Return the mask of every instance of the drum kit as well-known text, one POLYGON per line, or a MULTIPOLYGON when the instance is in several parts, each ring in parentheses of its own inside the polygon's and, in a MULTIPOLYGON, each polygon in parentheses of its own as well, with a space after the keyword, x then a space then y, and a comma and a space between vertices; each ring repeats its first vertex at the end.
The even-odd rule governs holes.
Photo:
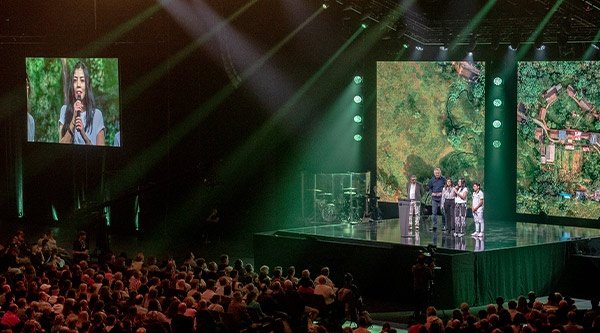
POLYGON ((366 196, 357 192, 358 189, 354 187, 348 187, 346 188, 342 188, 342 193, 336 197, 333 193, 325 192, 320 189, 308 189, 307 191, 315 192, 315 203, 316 209, 323 221, 328 222, 340 221, 353 224, 360 222, 364 213, 366 200, 366 196))

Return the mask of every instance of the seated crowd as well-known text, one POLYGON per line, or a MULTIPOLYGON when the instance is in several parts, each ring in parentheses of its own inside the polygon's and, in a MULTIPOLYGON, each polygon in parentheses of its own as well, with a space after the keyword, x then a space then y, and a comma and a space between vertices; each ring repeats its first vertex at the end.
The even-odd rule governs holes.
POLYGON ((339 329, 346 320, 357 322, 363 301, 350 273, 344 274, 344 283, 336 287, 329 277, 329 269, 325 266, 316 278, 305 268, 298 277, 293 266, 284 271, 280 266, 272 270, 264 265, 256 272, 251 264, 244 264, 239 258, 230 265, 229 256, 223 255, 216 261, 197 258, 190 252, 180 265, 171 257, 162 260, 139 253, 131 260, 125 253, 117 256, 110 254, 91 260, 85 241, 85 233, 81 232, 70 251, 59 248, 50 231, 34 244, 26 243, 24 232, 18 231, 8 243, 0 246, 0 333, 177 333, 228 332, 324 332, 339 329))
MULTIPOLYGON (((161 260, 139 253, 131 260, 124 254, 117 256, 111 254, 91 261, 85 243, 85 234, 80 232, 71 252, 59 248, 50 232, 33 244, 25 243, 25 234, 19 230, 7 245, 0 245, 0 333, 192 333, 215 332, 316 332, 338 331, 361 333, 369 332, 371 320, 363 308, 359 291, 349 273, 345 273, 343 284, 336 286, 330 278, 327 266, 315 277, 305 268, 298 277, 293 266, 285 271, 280 267, 261 266, 257 273, 251 264, 245 264, 239 259, 230 265, 228 255, 223 255, 216 261, 208 261, 189 253, 179 266, 172 257, 161 260), (357 328, 341 327, 346 320, 352 321, 357 328)), ((500 296, 496 303, 474 314, 465 302, 452 313, 446 323, 439 317, 435 308, 431 306, 408 327, 409 333, 600 333, 600 312, 597 299, 592 300, 592 310, 579 312, 572 299, 557 293, 550 294, 546 303, 540 302, 534 293, 506 302, 500 296)), ((397 330, 384 323, 382 331, 392 333, 397 330)))
POLYGON ((495 304, 491 304, 476 313, 472 313, 468 304, 464 303, 460 305, 460 309, 455 309, 446 323, 438 316, 437 310, 433 307, 428 307, 426 313, 421 315, 408 327, 408 333, 588 333, 600 333, 600 310, 597 299, 592 299, 592 309, 586 311, 578 310, 572 298, 562 296, 559 292, 554 292, 549 295, 547 302, 540 302, 534 293, 530 292, 528 297, 521 296, 516 300, 510 300, 505 304, 503 297, 498 297, 495 304))

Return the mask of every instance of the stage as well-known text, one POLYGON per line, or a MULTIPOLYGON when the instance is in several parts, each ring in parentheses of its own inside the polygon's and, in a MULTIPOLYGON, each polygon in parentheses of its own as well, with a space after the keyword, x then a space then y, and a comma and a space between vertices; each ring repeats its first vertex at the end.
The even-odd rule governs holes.
POLYGON ((348 272, 353 274, 357 284, 366 297, 396 302, 401 306, 411 304, 412 286, 411 268, 420 252, 433 248, 436 265, 434 284, 434 305, 447 309, 457 307, 462 301, 474 305, 482 305, 494 302, 497 295, 510 299, 534 291, 539 295, 546 295, 551 291, 560 291, 564 294, 585 298, 588 289, 578 287, 587 285, 586 278, 592 283, 597 276, 598 266, 589 269, 589 261, 582 257, 582 248, 589 248, 589 243, 600 241, 600 229, 515 222, 486 221, 485 237, 475 239, 469 235, 473 232, 473 221, 469 218, 467 222, 467 236, 457 237, 441 231, 441 225, 436 233, 429 231, 429 220, 422 222, 421 230, 411 237, 403 237, 398 219, 352 224, 316 224, 295 228, 256 234, 254 238, 254 250, 255 262, 284 267, 295 264, 298 275, 302 269, 308 268, 315 277, 322 266, 327 266, 331 268, 333 281, 341 284, 343 273, 348 272))

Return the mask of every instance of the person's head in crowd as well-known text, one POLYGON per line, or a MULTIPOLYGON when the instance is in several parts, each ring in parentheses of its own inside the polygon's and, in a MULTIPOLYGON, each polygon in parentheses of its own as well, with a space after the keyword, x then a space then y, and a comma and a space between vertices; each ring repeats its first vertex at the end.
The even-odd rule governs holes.
POLYGON ((220 257, 220 264, 225 265, 229 265, 229 256, 226 254, 222 254, 220 257))
POLYGON ((269 274, 269 270, 270 270, 269 266, 265 265, 262 265, 259 270, 260 273, 266 276, 270 275, 269 274))
POLYGON ((478 311, 478 317, 481 319, 487 318, 488 314, 488 312, 486 310, 482 309, 478 311))
POLYGON ((502 296, 498 296, 496 299, 497 310, 498 310, 502 308, 503 308, 504 300, 504 298, 502 296))
POLYGON ((444 326, 442 320, 438 318, 434 319, 436 320, 431 321, 429 328, 429 333, 444 333, 444 326))
POLYGON ((208 271, 212 272, 216 272, 218 268, 217 264, 215 263, 217 262, 212 261, 208 263, 207 266, 208 271))
POLYGON ((148 311, 162 311, 161 305, 159 301, 155 299, 153 299, 148 302, 148 308, 147 306, 148 311))
POLYGON ((454 319, 460 320, 462 323, 463 319, 463 316, 461 310, 457 309, 454 309, 452 312, 451 318, 454 319))
POLYGON ((499 320, 499 325, 497 326, 505 327, 511 324, 512 321, 511 314, 507 309, 502 309, 497 313, 499 320))
POLYGON ((320 273, 322 275, 328 277, 330 273, 330 271, 329 267, 325 266, 326 267, 322 267, 320 273))
POLYGON ((283 288, 284 286, 284 290, 289 291, 294 289, 294 286, 292 281, 288 279, 289 280, 285 280, 284 283, 283 288))
POLYGON ((437 316, 437 311, 435 307, 433 306, 428 306, 426 310, 426 316, 429 317, 433 317, 437 316))
POLYGON ((527 322, 525 315, 523 313, 517 312, 514 317, 512 323, 515 326, 521 326, 527 322))
POLYGON ((488 315, 495 314, 497 313, 497 309, 495 304, 489 304, 487 307, 487 313, 488 315))
MULTIPOLYGON (((207 304, 206 300, 201 299, 198 303, 198 310, 202 311, 206 311, 208 308, 208 302, 207 304)), ((212 303, 215 304, 217 303, 212 303)))
POLYGON ((317 278, 316 283, 316 284, 320 285, 324 285, 328 282, 327 281, 325 276, 321 276, 317 278))
POLYGON ((244 268, 246 274, 250 274, 254 272, 253 265, 251 264, 246 264, 244 268))

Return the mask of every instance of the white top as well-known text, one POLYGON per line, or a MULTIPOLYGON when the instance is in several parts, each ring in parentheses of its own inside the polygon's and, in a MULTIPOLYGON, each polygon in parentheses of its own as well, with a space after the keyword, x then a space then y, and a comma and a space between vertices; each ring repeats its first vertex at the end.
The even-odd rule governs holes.
MULTIPOLYGON (((473 196, 473 200, 472 207, 477 207, 484 199, 484 195, 483 191, 479 190, 476 194, 474 191, 473 196)), ((479 206, 479 209, 483 209, 484 208, 484 204, 482 204, 480 208, 479 206)))
POLYGON ((410 186, 409 199, 411 200, 415 200, 416 184, 412 184, 411 182, 410 186))
POLYGON ((458 195, 456 195, 455 199, 455 203, 458 204, 465 204, 466 202, 468 191, 469 190, 465 187, 462 187, 464 188, 458 190, 458 194, 459 193, 462 195, 464 195, 465 199, 463 199, 458 195))
MULTIPOLYGON (((91 127, 88 127, 85 131, 92 144, 92 145, 96 145, 97 134, 105 128, 104 123, 103 116, 101 111, 95 108, 94 116, 91 127)), ((78 131, 74 131, 74 144, 86 144, 82 136, 78 131)), ((63 105, 60 111, 59 123, 64 126, 65 122, 66 114, 66 105, 63 105)), ((87 111, 83 111, 80 115, 83 124, 86 124, 87 111)))

